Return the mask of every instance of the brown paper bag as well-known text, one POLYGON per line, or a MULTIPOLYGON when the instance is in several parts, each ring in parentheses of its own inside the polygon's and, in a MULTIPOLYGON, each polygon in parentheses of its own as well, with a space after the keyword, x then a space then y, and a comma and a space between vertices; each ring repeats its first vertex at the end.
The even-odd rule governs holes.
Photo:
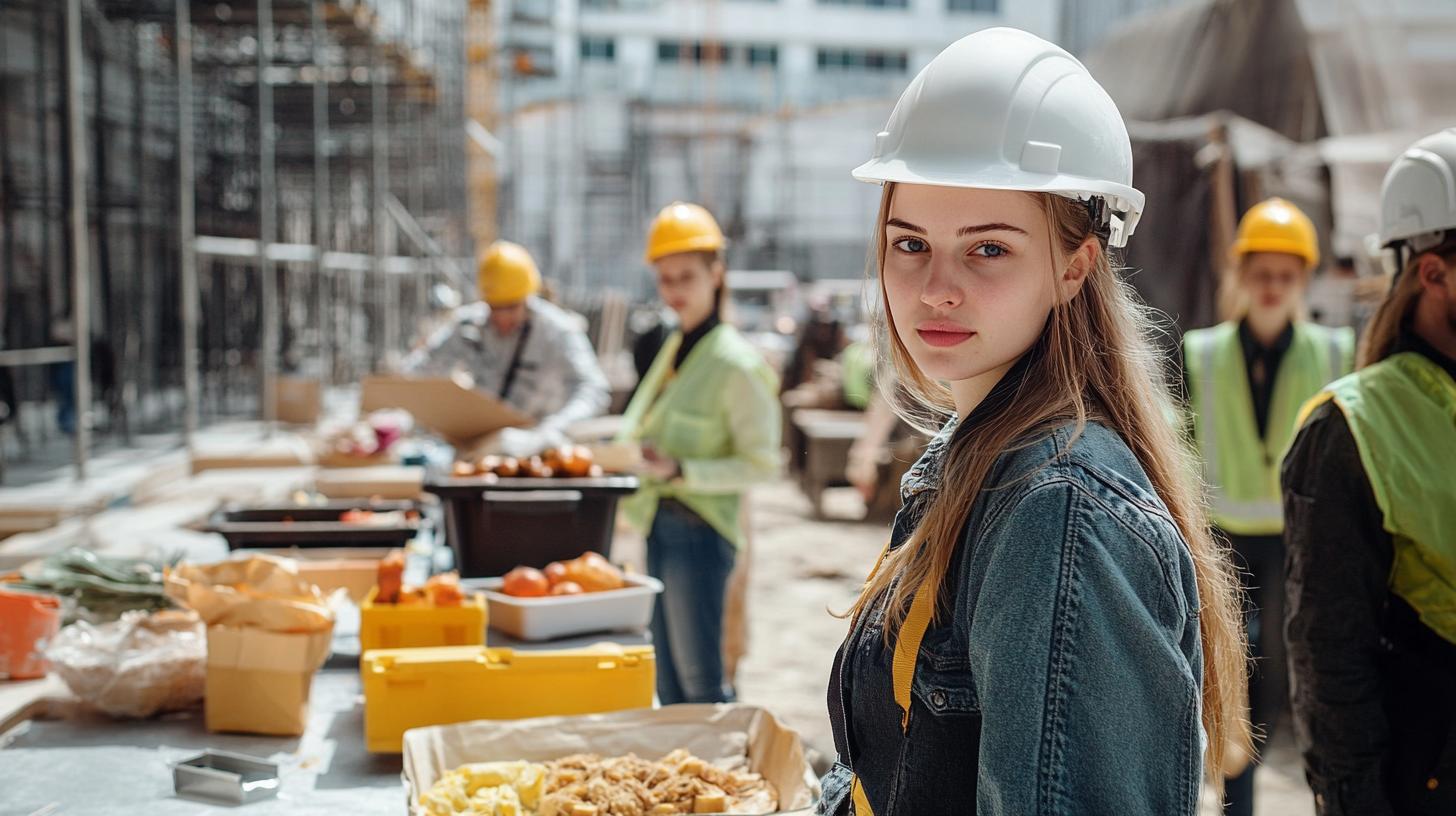
POLYGON ((332 616, 318 588, 297 574, 295 567, 288 561, 270 556, 255 556, 250 558, 205 565, 182 564, 166 576, 166 589, 169 596, 181 605, 196 611, 209 626, 251 627, 282 633, 313 632, 332 628, 332 616))
POLYGON ((333 619, 317 587, 298 575, 289 561, 267 555, 207 565, 183 564, 166 576, 167 595, 198 613, 208 625, 208 651, 204 718, 208 730, 280 735, 301 735, 307 723, 307 705, 313 676, 330 652, 333 619))

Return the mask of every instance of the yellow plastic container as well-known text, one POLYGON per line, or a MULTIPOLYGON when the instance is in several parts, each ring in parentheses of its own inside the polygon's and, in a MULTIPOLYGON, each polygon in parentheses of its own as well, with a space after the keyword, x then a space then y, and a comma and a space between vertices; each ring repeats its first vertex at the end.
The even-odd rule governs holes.
POLYGON ((414 728, 476 720, 502 720, 557 715, 573 715, 652 707, 655 684, 655 660, 653 647, 605 643, 582 649, 534 652, 478 647, 453 647, 372 651, 365 654, 361 665, 365 698, 365 733, 367 750, 378 753, 400 753, 404 731, 414 728))
POLYGON ((360 631, 361 651, 452 646, 484 646, 487 611, 484 595, 476 592, 459 607, 435 607, 423 605, 400 606, 374 603, 378 589, 374 587, 360 606, 360 631))

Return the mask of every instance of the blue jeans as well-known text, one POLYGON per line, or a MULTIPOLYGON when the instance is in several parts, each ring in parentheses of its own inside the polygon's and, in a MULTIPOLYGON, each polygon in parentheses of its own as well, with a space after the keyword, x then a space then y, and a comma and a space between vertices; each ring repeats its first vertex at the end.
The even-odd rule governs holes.
POLYGON ((76 422, 75 385, 74 377, 75 362, 68 361, 50 364, 48 371, 51 392, 56 405, 58 430, 69 436, 75 432, 76 422))
POLYGON ((723 619, 727 585, 736 557, 736 547, 703 519, 679 503, 665 499, 659 507, 647 539, 647 566, 649 574, 663 582, 665 591, 656 598, 651 631, 656 654, 657 690, 660 704, 732 702, 736 696, 725 681, 722 653, 723 619))

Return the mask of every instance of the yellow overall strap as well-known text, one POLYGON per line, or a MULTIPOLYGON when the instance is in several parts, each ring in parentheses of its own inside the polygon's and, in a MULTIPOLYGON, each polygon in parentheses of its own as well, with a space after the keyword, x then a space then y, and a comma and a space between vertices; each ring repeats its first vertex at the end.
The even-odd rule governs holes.
MULTIPOLYGON (((916 669, 919 649, 934 613, 936 598, 936 587, 922 586, 916 592, 897 639, 892 660, 892 683, 895 702, 902 709, 902 731, 908 731, 914 674, 916 669)), ((852 780, 851 792, 854 816, 873 816, 873 812, 857 773, 852 780)), ((866 582, 870 581, 878 571, 889 551, 888 544, 880 555, 866 582)))
POLYGON ((854 816, 873 816, 873 811, 868 801, 862 785, 857 775, 853 778, 851 792, 852 796, 853 812, 854 816))
POLYGON ((932 587, 922 586, 916 592, 910 609, 902 625, 896 642, 892 664, 894 697, 896 702, 902 710, 902 731, 908 731, 913 681, 920 646, 933 615, 935 604, 935 593, 932 587))

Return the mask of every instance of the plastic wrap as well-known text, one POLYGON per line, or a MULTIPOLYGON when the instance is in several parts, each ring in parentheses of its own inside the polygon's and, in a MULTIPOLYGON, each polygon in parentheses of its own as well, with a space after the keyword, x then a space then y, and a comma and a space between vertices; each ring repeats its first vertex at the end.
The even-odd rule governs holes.
POLYGON ((116 622, 96 625, 82 621, 63 628, 46 651, 54 672, 61 677, 81 701, 107 714, 118 717, 146 718, 160 713, 193 707, 203 699, 207 651, 204 625, 195 613, 170 611, 151 614, 135 611, 126 613, 116 622))

